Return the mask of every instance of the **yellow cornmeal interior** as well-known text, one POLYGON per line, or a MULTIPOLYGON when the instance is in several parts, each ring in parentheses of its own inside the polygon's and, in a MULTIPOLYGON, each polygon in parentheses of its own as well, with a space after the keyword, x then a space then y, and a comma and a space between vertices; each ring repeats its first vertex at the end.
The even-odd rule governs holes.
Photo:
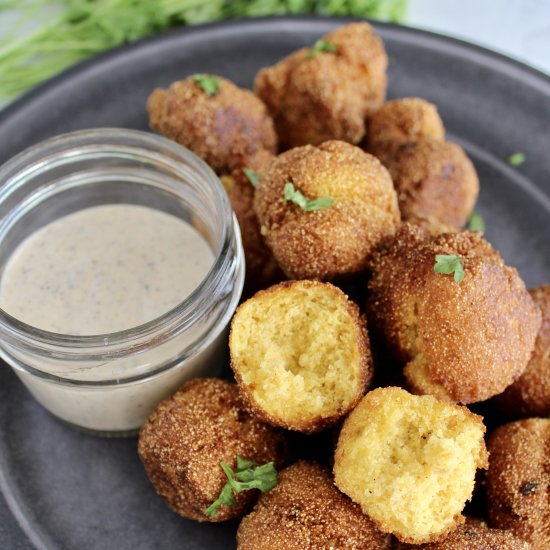
POLYGON ((483 427, 460 408, 438 401, 433 396, 414 396, 398 388, 382 388, 367 395, 347 419, 339 439, 334 468, 336 486, 362 506, 362 510, 387 530, 417 542, 425 541, 432 535, 446 531, 472 495, 476 468, 485 466, 486 453, 483 441, 483 427))
POLYGON ((232 359, 244 382, 256 402, 269 414, 284 421, 301 423, 313 418, 330 416, 348 407, 357 395, 361 382, 361 360, 358 342, 359 332, 356 326, 356 320, 349 313, 344 298, 323 287, 300 288, 295 285, 289 289, 282 289, 251 300, 241 306, 233 322, 231 340, 232 359))

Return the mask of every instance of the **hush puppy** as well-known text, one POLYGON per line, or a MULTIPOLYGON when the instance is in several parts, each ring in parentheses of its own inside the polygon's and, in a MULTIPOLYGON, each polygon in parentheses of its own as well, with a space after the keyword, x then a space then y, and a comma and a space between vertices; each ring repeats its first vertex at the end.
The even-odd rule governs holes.
POLYGON ((280 472, 278 484, 272 491, 261 496, 252 512, 243 518, 237 533, 238 550, 298 550, 343 549, 382 550, 390 548, 390 536, 379 531, 372 521, 362 513, 360 508, 335 487, 329 471, 317 463, 302 461, 292 465, 280 472))
POLYGON ((219 464, 223 460, 235 471, 237 456, 262 464, 274 461, 277 467, 281 466, 286 454, 285 441, 282 434, 251 416, 245 409, 236 385, 220 379, 194 379, 186 383, 170 398, 160 403, 141 429, 138 444, 138 452, 147 474, 157 492, 174 512, 188 519, 217 522, 242 516, 257 496, 257 490, 240 492, 235 498, 235 506, 222 505, 213 518, 202 512, 217 499, 228 479, 219 464))
POLYGON ((256 190, 254 206, 264 235, 278 263, 287 276, 294 279, 311 278, 329 280, 339 276, 356 273, 365 269, 373 247, 384 237, 394 233, 400 219, 396 195, 389 174, 377 159, 354 146, 340 141, 328 141, 316 147, 310 145, 293 149, 276 157, 264 174, 256 190), (286 198, 286 190, 289 184, 306 200, 327 199, 332 202, 322 209, 309 210, 286 198))
POLYGON ((390 532, 403 542, 418 543, 431 542, 443 536, 465 520, 460 512, 472 495, 477 468, 485 468, 487 464, 487 453, 483 439, 485 428, 480 417, 457 405, 441 402, 431 396, 415 396, 398 387, 387 387, 370 391, 345 420, 339 437, 335 455, 334 468, 336 486, 358 504, 383 532, 390 532))
POLYGON ((479 191, 479 180, 474 166, 461 147, 450 142, 424 139, 415 143, 409 143, 401 146, 393 157, 387 163, 397 193, 402 220, 427 226, 443 224, 458 230, 465 225, 475 205, 479 191))
POLYGON ((229 340, 231 363, 237 381, 250 409, 257 417, 277 426, 308 433, 318 431, 334 423, 354 407, 360 399, 372 377, 371 355, 366 326, 357 306, 339 289, 331 284, 314 281, 288 281, 259 292, 239 307, 232 321, 229 340))
POLYGON ((542 323, 529 364, 522 375, 500 395, 495 398, 497 404, 509 417, 516 418, 535 416, 545 417, 550 416, 550 285, 542 285, 529 291, 536 305, 540 307, 542 314, 542 323))
POLYGON ((415 225, 404 224, 393 238, 389 239, 380 247, 371 264, 372 276, 369 282, 370 295, 368 302, 370 320, 400 361, 406 364, 404 372, 410 388, 416 393, 434 395, 439 398, 465 404, 483 401, 501 392, 522 374, 528 363, 541 322, 540 310, 533 302, 516 270, 506 266, 500 256, 478 232, 453 233, 431 236, 415 225), (457 274, 436 272, 436 257, 440 255, 454 263, 457 270, 463 270, 463 280, 456 283, 457 274))
POLYGON ((282 149, 308 144, 318 144, 329 139, 337 139, 356 144, 360 142, 365 133, 365 118, 381 106, 385 98, 387 58, 382 41, 376 35, 370 25, 364 22, 349 24, 326 35, 312 48, 302 48, 273 66, 260 70, 255 79, 255 91, 265 103, 273 117, 282 149))
POLYGON ((172 83, 168 89, 157 88, 149 97, 147 104, 151 128, 162 135, 187 147, 204 160, 218 174, 228 174, 235 165, 245 162, 247 158, 264 149, 272 153, 276 152, 277 140, 273 124, 265 106, 252 92, 238 87, 228 80, 218 76, 204 75, 193 75, 183 80, 172 83), (212 79, 205 81, 211 83, 210 87, 204 85, 205 79, 212 79))
POLYGON ((444 126, 435 105, 420 98, 412 97, 389 101, 373 114, 369 121, 367 136, 367 151, 380 159, 385 166, 393 157, 400 146, 412 142, 428 139, 443 141, 445 134, 444 126))
POLYGON ((550 544, 550 419, 534 418, 506 424, 496 429, 489 438, 488 445, 490 456, 487 477, 487 496, 489 521, 491 526, 510 530, 517 536, 529 542, 535 550, 548 550, 550 544))
POLYGON ((399 543, 395 546, 395 550, 504 550, 531 550, 531 545, 527 542, 515 536, 509 531, 489 528, 483 521, 469 517, 467 517, 465 523, 459 526, 440 541, 422 545, 414 545, 403 543, 399 543))
POLYGON ((268 151, 261 151, 249 159, 245 166, 240 166, 234 169, 231 174, 231 180, 227 190, 229 198, 239 224, 245 256, 246 268, 245 295, 249 295, 255 291, 269 286, 285 278, 277 263, 260 230, 260 225, 253 207, 255 188, 265 169, 273 157, 268 151))

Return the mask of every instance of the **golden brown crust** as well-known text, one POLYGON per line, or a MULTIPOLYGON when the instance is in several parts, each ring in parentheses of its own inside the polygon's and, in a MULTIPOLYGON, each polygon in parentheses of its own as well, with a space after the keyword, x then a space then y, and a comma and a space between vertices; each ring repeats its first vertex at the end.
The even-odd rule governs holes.
POLYGON ((505 266, 499 255, 477 231, 429 236, 418 227, 405 223, 395 236, 380 247, 371 264, 373 275, 369 283, 370 294, 368 306, 374 327, 381 333, 399 360, 406 364, 405 373, 410 387, 417 393, 429 393, 443 399, 466 404, 484 400, 501 392, 521 374, 527 365, 540 325, 540 312, 533 302, 516 270, 505 266), (463 281, 457 285, 452 275, 434 273, 435 254, 461 255, 465 273, 463 281))
POLYGON ((309 145, 293 149, 276 157, 264 175, 256 191, 254 205, 264 235, 277 261, 288 277, 298 279, 305 278, 332 279, 338 276, 360 272, 365 269, 372 248, 385 236, 393 233, 399 221, 399 213, 396 196, 389 174, 376 158, 349 144, 339 141, 328 141, 316 147, 309 145), (304 211, 298 206, 284 200, 284 187, 288 181, 307 198, 331 197, 334 201, 330 207, 315 211, 304 211))
POLYGON ((284 275, 261 234, 260 225, 253 207, 255 190, 253 186, 243 171, 243 168, 251 169, 261 178, 266 168, 273 158, 272 154, 266 151, 262 151, 249 158, 245 166, 236 167, 231 174, 231 186, 227 193, 239 223, 246 262, 246 275, 244 295, 248 295, 261 288, 265 288, 284 279, 284 275))
POLYGON ((535 550, 547 550, 550 546, 550 501, 549 497, 550 483, 550 419, 535 418, 514 422, 497 428, 487 442, 490 453, 489 469, 487 475, 487 488, 489 521, 491 526, 512 531, 517 536, 531 543, 535 550))
POLYGON ((364 22, 344 26, 324 36, 324 40, 334 45, 338 51, 331 53, 322 53, 310 58, 311 48, 302 48, 274 65, 260 70, 255 79, 255 91, 265 103, 274 119, 282 149, 308 144, 318 144, 331 138, 358 144, 365 132, 365 118, 382 104, 385 99, 387 58, 382 41, 374 34, 372 27, 364 22))
POLYGON ((422 225, 445 224, 458 230, 465 225, 475 205, 479 191, 479 181, 474 166, 461 147, 453 143, 429 139, 425 139, 414 143, 408 143, 398 148, 394 156, 387 163, 397 193, 402 220, 422 225))
MULTIPOLYGON (((306 433, 315 433, 335 424, 342 417, 355 407, 362 397, 372 379, 373 373, 369 339, 366 324, 366 320, 360 313, 358 306, 353 302, 338 288, 329 283, 303 280, 301 281, 284 281, 267 289, 259 291, 249 300, 238 307, 231 324, 229 340, 231 366, 242 394, 242 398, 250 412, 258 418, 272 425, 295 431, 306 433), (235 340, 239 316, 244 316, 248 302, 266 300, 279 293, 299 298, 296 290, 300 291, 320 287, 325 292, 330 294, 335 307, 340 308, 347 312, 356 332, 354 339, 358 347, 359 367, 359 376, 356 385, 353 398, 345 408, 340 407, 332 413, 313 417, 310 411, 304 410, 300 420, 291 421, 284 417, 271 414, 262 407, 254 395, 255 387, 246 383, 241 373, 242 364, 245 360, 254 358, 243 358, 237 355, 235 340)), ((285 323, 285 319, 272 319, 273 322, 285 323)), ((257 332, 260 338, 262 333, 261 327, 257 332)), ((306 342, 309 335, 303 334, 306 342)))
POLYGON ((398 543, 394 546, 395 550, 504 550, 530 550, 532 547, 525 541, 515 536, 509 531, 489 528, 483 521, 468 517, 465 523, 459 526, 442 540, 432 543, 417 545, 414 544, 398 543))
POLYGON ((529 364, 522 375, 500 395, 495 398, 497 405, 511 418, 519 418, 531 416, 538 416, 543 417, 550 416, 550 285, 542 285, 529 291, 536 305, 542 310, 542 323, 529 364))
POLYGON ((217 174, 228 174, 233 167, 246 161, 246 159, 263 149, 275 154, 277 144, 277 140, 273 124, 265 106, 252 92, 239 88, 227 79, 215 76, 220 83, 220 92, 210 97, 191 77, 172 83, 168 90, 156 89, 150 96, 146 106, 150 117, 150 125, 153 130, 187 147, 207 162, 217 174))
POLYGON ((327 469, 313 462, 300 461, 280 472, 278 485, 270 492, 262 495, 253 511, 242 520, 237 535, 238 550, 317 550, 322 549, 381 550, 390 548, 390 536, 379 531, 371 520, 361 512, 360 508, 334 486, 332 478, 327 469))
POLYGON ((244 408, 237 386, 221 379, 195 379, 186 383, 171 397, 160 403, 141 429, 138 444, 138 452, 148 475, 158 494, 163 497, 170 508, 181 516, 199 521, 212 521, 217 522, 241 516, 257 497, 257 490, 238 493, 235 507, 221 506, 216 516, 211 519, 202 513, 218 496, 227 479, 219 464, 223 460, 235 470, 237 455, 261 464, 275 460, 277 467, 281 466, 286 454, 285 440, 282 434, 251 416, 244 408))
POLYGON ((366 150, 378 158, 386 165, 392 158, 400 146, 410 142, 416 142, 423 139, 444 140, 445 130, 442 121, 434 104, 419 98, 410 97, 388 101, 377 111, 370 118, 368 126, 366 150))

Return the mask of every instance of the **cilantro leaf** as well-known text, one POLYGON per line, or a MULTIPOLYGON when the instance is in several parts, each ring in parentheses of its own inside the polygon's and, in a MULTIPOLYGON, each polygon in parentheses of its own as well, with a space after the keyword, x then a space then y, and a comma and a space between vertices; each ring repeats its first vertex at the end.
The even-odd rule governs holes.
POLYGON ((511 154, 508 158, 508 163, 512 166, 519 166, 525 162, 526 158, 524 154, 520 152, 518 152, 511 154))
POLYGON ((474 211, 473 211, 468 219, 466 228, 470 231, 478 231, 484 233, 486 228, 484 220, 482 216, 474 211))
POLYGON ((219 496, 210 506, 203 510, 203 513, 209 517, 214 517, 221 505, 234 506, 236 503, 234 496, 243 491, 253 489, 258 489, 263 492, 267 492, 274 488, 277 483, 278 475, 273 462, 260 465, 237 455, 237 469, 235 473, 226 462, 221 461, 220 466, 224 472, 228 480, 222 489, 219 496))
POLYGON ((259 182, 259 175, 251 169, 247 167, 243 167, 243 171, 248 180, 254 188, 256 188, 259 182))
POLYGON ((315 57, 321 53, 336 53, 337 49, 336 45, 330 42, 326 41, 322 39, 318 39, 315 43, 311 50, 307 53, 306 59, 310 59, 315 57))
POLYGON ((454 279, 456 283, 460 283, 464 278, 465 274, 460 255, 443 255, 439 254, 435 256, 434 272, 442 274, 450 274, 454 273, 454 279))
POLYGON ((287 182, 284 187, 284 198, 285 202, 291 202, 295 204, 305 211, 311 211, 324 209, 329 207, 334 203, 334 199, 327 197, 322 197, 310 200, 305 197, 298 189, 297 191, 291 182, 287 182))
POLYGON ((218 94, 220 90, 221 86, 220 81, 215 77, 205 74, 199 74, 201 73, 192 75, 192 80, 199 85, 204 92, 209 96, 213 96, 218 94))

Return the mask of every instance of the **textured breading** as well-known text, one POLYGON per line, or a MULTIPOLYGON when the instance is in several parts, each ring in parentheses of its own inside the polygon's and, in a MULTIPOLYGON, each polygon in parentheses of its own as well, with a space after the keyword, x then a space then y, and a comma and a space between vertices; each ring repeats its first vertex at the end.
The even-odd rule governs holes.
POLYGON ((390 536, 379 531, 371 520, 361 512, 360 508, 335 487, 331 475, 327 469, 313 462, 300 461, 280 472, 278 486, 270 492, 262 495, 252 512, 241 521, 237 535, 238 550, 326 550, 330 549, 347 550, 382 550, 390 548, 390 536))
POLYGON ((465 523, 459 526, 442 540, 424 545, 417 545, 402 543, 395 545, 395 550, 512 550, 531 550, 531 545, 527 542, 517 537, 509 531, 498 529, 489 528, 486 523, 480 520, 469 517, 467 517, 465 523))
POLYGON ((528 363, 541 322, 540 310, 533 302, 516 270, 506 266, 499 255, 477 231, 430 236, 416 226, 404 223, 397 234, 381 246, 371 261, 372 277, 369 282, 369 319, 401 362, 405 364, 405 375, 412 390, 417 393, 434 395, 440 398, 466 404, 485 400, 501 392, 522 374, 528 363), (465 274, 463 281, 457 284, 452 276, 434 272, 435 256, 439 255, 460 255, 465 274))
POLYGON ((268 287, 285 278, 265 240, 260 230, 260 225, 253 207, 255 188, 242 169, 250 169, 261 179, 263 174, 273 157, 268 151, 262 151, 248 159, 246 165, 237 167, 233 169, 227 192, 239 224, 245 256, 246 268, 246 275, 244 295, 248 295, 260 289, 268 287))
POLYGON ((429 229, 433 225, 437 226, 443 224, 457 230, 464 226, 475 205, 479 191, 479 180, 474 166, 460 146, 449 142, 430 139, 424 139, 414 143, 408 143, 399 147, 392 158, 386 161, 386 165, 390 172, 397 193, 402 220, 424 225, 429 229))
POLYGON ((548 550, 550 546, 550 419, 533 418, 504 425, 496 429, 489 438, 488 445, 490 456, 487 478, 487 489, 489 521, 491 526, 510 530, 517 536, 531 543, 535 550, 548 550))
POLYGON ((305 278, 332 279, 338 276, 356 273, 364 270, 373 247, 384 237, 394 232, 400 219, 396 195, 388 172, 376 158, 349 144, 339 141, 328 141, 316 147, 309 145, 293 149, 276 157, 264 174, 256 191, 254 205, 264 235, 278 263, 289 278, 305 278), (331 197, 334 202, 329 208, 313 211, 305 211, 295 204, 285 201, 284 187, 289 182, 308 199, 331 197))
POLYGON ((485 430, 482 419, 464 407, 439 401, 431 396, 415 396, 400 388, 386 387, 369 392, 345 420, 339 436, 334 463, 335 482, 337 487, 357 502, 382 531, 393 533, 400 541, 415 543, 431 542, 445 535, 464 520, 461 513, 467 500, 471 499, 477 468, 486 468, 487 454, 483 438, 485 430))
POLYGON ((358 307, 339 289, 331 284, 314 281, 287 281, 259 292, 239 307, 232 321, 229 341, 231 364, 238 383, 251 411, 260 418, 272 424, 296 431, 315 432, 333 424, 355 406, 363 394, 372 377, 370 348, 364 320, 360 316, 358 307))
POLYGON ((510 418, 519 418, 533 416, 545 417, 550 416, 550 285, 542 285, 529 291, 536 305, 542 310, 542 324, 536 340, 534 349, 528 365, 523 374, 500 395, 495 398, 498 407, 510 418))
POLYGON ((373 114, 369 121, 366 142, 366 150, 381 160, 384 165, 393 157, 400 146, 410 142, 415 142, 425 139, 443 140, 445 135, 445 128, 435 105, 420 98, 410 97, 389 101, 373 114))
POLYGON ((219 93, 209 96, 192 77, 172 83, 168 89, 156 88, 149 97, 147 104, 151 128, 162 135, 187 147, 204 160, 217 174, 228 174, 233 167, 245 163, 248 158, 263 149, 272 153, 276 153, 277 141, 273 123, 263 102, 250 91, 238 87, 225 78, 214 76, 220 83, 219 93))
POLYGON ((274 120, 282 149, 308 144, 318 144, 331 138, 358 144, 365 134, 365 118, 383 103, 385 97, 387 58, 382 41, 375 35, 371 26, 364 22, 343 26, 324 36, 323 40, 336 47, 336 52, 322 52, 313 56, 311 47, 300 49, 271 67, 261 69, 255 79, 255 91, 266 104, 274 120))
POLYGON ((170 508, 181 516, 198 521, 221 521, 242 516, 255 499, 258 491, 252 490, 239 493, 236 497, 236 505, 232 507, 222 505, 211 519, 202 512, 217 499, 227 479, 219 464, 222 460, 235 470, 237 456, 262 464, 273 461, 280 467, 286 455, 285 437, 280 432, 252 417, 245 409, 236 385, 220 379, 195 379, 187 382, 170 398, 160 403, 141 429, 138 444, 138 452, 148 476, 159 495, 163 497, 170 508))

